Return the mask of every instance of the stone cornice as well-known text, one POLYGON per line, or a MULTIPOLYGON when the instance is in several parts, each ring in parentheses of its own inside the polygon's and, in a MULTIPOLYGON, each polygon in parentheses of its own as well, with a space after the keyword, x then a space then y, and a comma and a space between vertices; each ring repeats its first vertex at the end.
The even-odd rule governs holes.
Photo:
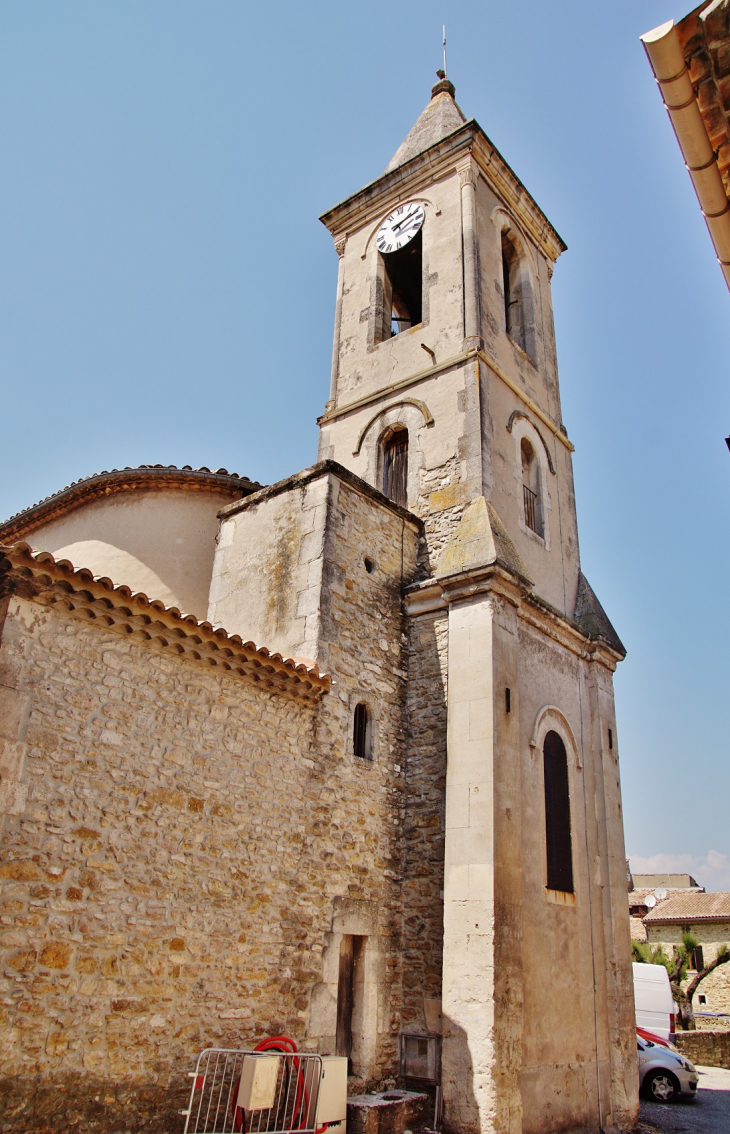
POLYGON ((467 155, 472 154, 482 174, 503 202, 513 213, 550 261, 554 263, 567 246, 514 172, 476 121, 472 118, 442 140, 404 164, 382 175, 359 191, 321 215, 320 220, 335 237, 347 235, 373 221, 407 193, 415 193, 434 181, 456 173, 456 165, 461 164, 467 155))
POLYGON ((379 402, 396 393, 477 358, 490 368, 495 375, 524 403, 570 452, 574 452, 574 447, 560 425, 553 421, 515 381, 509 377, 499 364, 482 350, 477 348, 471 348, 432 366, 424 368, 396 382, 391 383, 342 406, 337 406, 317 418, 317 425, 322 425, 353 412, 364 406, 379 402))
POLYGON ((75 570, 67 560, 56 561, 49 552, 34 553, 26 543, 19 543, 12 546, 0 546, 0 598, 9 594, 32 600, 50 608, 56 608, 101 628, 179 658, 216 668, 232 678, 245 679, 263 690, 315 701, 331 687, 329 674, 321 674, 313 662, 283 657, 211 625, 163 604, 125 586, 115 586, 109 578, 95 576, 87 569, 75 570))
POLYGON ((452 575, 433 578, 414 584, 407 588, 404 598, 406 614, 411 617, 446 609, 453 603, 462 602, 479 595, 494 594, 514 607, 520 619, 554 640, 578 657, 598 661, 613 672, 624 656, 602 638, 592 638, 579 625, 528 589, 527 583, 497 563, 452 575))
POLYGON ((242 511, 255 507, 262 502, 293 489, 302 487, 326 475, 333 475, 362 495, 399 516, 418 533, 423 529, 423 522, 408 510, 394 503, 383 494, 351 471, 333 460, 327 459, 263 489, 241 500, 232 502, 218 513, 219 517, 224 520, 242 511))
POLYGON ((258 483, 223 470, 213 471, 206 468, 195 469, 156 465, 105 471, 80 480, 15 515, 0 525, 0 543, 9 544, 15 543, 40 526, 97 499, 106 499, 115 494, 139 490, 200 491, 248 494, 260 488, 258 483))

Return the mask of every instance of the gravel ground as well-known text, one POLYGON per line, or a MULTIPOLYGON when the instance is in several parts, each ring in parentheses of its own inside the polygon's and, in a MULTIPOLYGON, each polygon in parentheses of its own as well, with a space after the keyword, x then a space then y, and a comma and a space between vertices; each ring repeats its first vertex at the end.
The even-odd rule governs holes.
POLYGON ((665 1105, 641 1099, 640 1120, 645 1129, 649 1127, 663 1134, 730 1134, 730 1070, 708 1067, 697 1067, 700 1077, 697 1098, 665 1105))

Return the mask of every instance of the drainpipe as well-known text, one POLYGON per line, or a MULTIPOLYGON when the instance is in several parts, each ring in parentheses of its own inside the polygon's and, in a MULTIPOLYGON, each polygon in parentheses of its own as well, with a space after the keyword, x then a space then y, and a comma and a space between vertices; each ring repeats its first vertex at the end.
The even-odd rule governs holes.
POLYGON ((713 149, 691 83, 674 22, 670 20, 641 37, 692 181, 719 261, 728 287, 730 289, 730 203, 726 194, 713 149))

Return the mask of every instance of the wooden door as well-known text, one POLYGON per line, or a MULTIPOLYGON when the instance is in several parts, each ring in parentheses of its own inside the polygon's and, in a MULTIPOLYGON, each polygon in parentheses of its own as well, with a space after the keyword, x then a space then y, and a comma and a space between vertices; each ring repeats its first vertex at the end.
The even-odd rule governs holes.
POLYGON ((354 996, 354 941, 352 935, 343 935, 340 948, 337 1006, 336 1043, 336 1055, 350 1058, 352 1050, 352 1027, 354 996))

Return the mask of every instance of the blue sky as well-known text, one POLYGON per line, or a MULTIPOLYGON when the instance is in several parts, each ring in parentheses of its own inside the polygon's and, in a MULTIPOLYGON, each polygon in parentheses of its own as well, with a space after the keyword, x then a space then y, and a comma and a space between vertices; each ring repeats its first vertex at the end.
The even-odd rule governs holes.
POLYGON ((317 215, 380 173, 426 102, 440 59, 441 23, 448 24, 450 76, 465 114, 476 117, 569 244, 553 279, 564 419, 576 446, 575 469, 583 568, 629 649, 616 680, 627 846, 635 866, 689 869, 711 889, 730 889, 728 705, 730 455, 723 441, 730 427, 726 338, 730 300, 638 36, 666 19, 684 15, 663 0, 616 0, 609 5, 392 0, 367 3, 217 0, 46 2, 4 0, 0 5, 0 143, 5 165, 0 191, 0 366, 4 385, 0 511, 5 517, 94 470, 148 462, 221 466, 269 483, 314 461, 317 417, 327 396, 337 256, 317 215))

